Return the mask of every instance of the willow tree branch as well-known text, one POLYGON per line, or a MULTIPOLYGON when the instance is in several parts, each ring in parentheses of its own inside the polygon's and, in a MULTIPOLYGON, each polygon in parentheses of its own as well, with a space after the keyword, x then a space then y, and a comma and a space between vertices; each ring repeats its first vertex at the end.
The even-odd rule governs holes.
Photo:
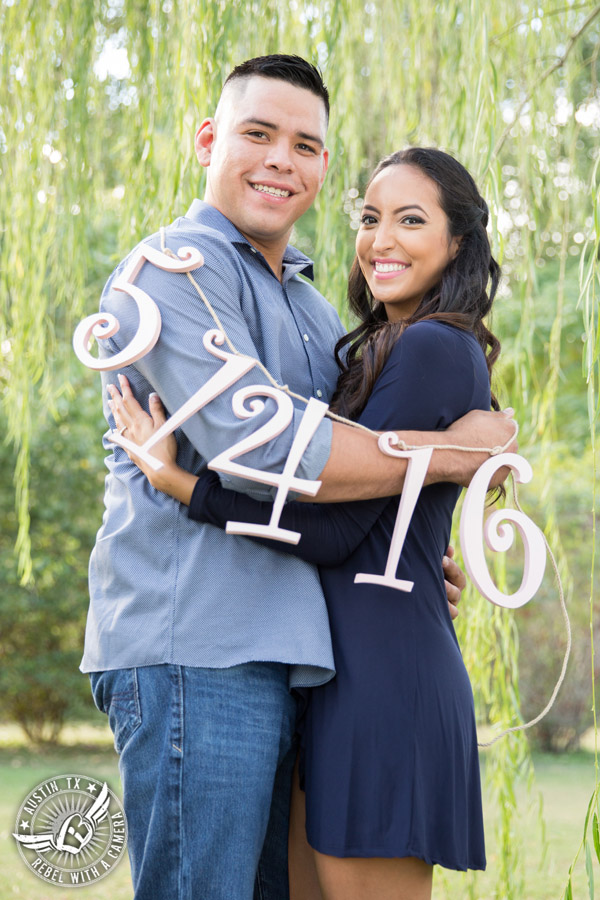
POLYGON ((494 147, 481 178, 486 176, 493 160, 497 157, 508 137, 514 124, 519 118, 525 107, 529 103, 535 92, 544 81, 558 69, 562 67, 577 41, 593 21, 600 13, 600 5, 597 5, 587 17, 579 28, 569 36, 565 50, 562 56, 544 70, 535 81, 520 104, 516 112, 514 121, 507 125, 494 147))
MULTIPOLYGON (((533 15, 525 19, 521 19, 499 34, 496 35, 490 39, 490 44, 500 43, 503 39, 516 30, 522 25, 530 25, 532 20, 538 16, 534 13, 533 15)), ((554 15, 559 15, 566 12, 570 12, 587 7, 590 3, 584 2, 574 6, 564 6, 543 12, 544 20, 554 15)))

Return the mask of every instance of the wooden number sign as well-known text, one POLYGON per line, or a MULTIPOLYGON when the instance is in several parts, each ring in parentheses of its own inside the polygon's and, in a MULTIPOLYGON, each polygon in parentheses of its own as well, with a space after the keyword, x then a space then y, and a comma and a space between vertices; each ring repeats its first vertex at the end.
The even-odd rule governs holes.
POLYGON ((280 528, 279 521, 283 506, 290 490, 315 497, 322 482, 296 478, 295 472, 303 454, 328 408, 327 404, 311 398, 304 413, 281 474, 272 473, 244 466, 232 461, 237 457, 262 445, 280 434, 292 421, 293 405, 289 396, 277 389, 262 384, 241 389, 233 396, 233 412, 240 418, 247 418, 262 411, 264 404, 260 401, 252 401, 249 412, 244 405, 245 400, 258 396, 268 396, 276 400, 278 409, 271 419, 253 434, 211 460, 208 468, 277 487, 277 492, 269 525, 227 522, 227 533, 242 535, 267 537, 297 545, 301 537, 300 533, 280 528))
POLYGON ((192 247, 181 247, 178 252, 179 259, 175 259, 143 243, 132 255, 131 259, 123 272, 113 283, 114 289, 125 293, 132 297, 137 305, 139 316, 138 330, 129 344, 122 350, 108 359, 94 358, 89 351, 89 346, 92 336, 99 340, 107 339, 117 333, 120 326, 116 317, 109 313, 98 313, 87 317, 76 328, 73 339, 74 350, 78 358, 86 367, 99 371, 112 371, 126 366, 141 358, 152 349, 158 339, 161 327, 160 311, 152 298, 144 291, 133 284, 144 263, 148 262, 165 271, 181 273, 191 271, 203 265, 204 261, 201 253, 192 247))
POLYGON ((460 525, 460 540, 463 557, 467 571, 480 593, 493 603, 501 607, 517 608, 527 603, 536 593, 543 579, 546 561, 546 548, 542 531, 522 511, 507 509, 493 511, 483 526, 483 516, 486 494, 491 478, 498 469, 506 465, 514 471, 516 480, 521 483, 528 483, 532 477, 532 467, 521 455, 506 453, 488 459, 477 471, 468 489, 464 500, 460 525), (513 595, 506 595, 493 583, 485 559, 483 545, 483 534, 489 548, 497 552, 506 552, 512 545, 514 538, 514 528, 509 524, 500 524, 504 521, 514 523, 520 534, 524 545, 524 572, 520 588, 513 595))
POLYGON ((370 583, 382 585, 408 592, 412 591, 415 582, 395 578, 401 553, 416 503, 423 485, 433 450, 431 448, 413 451, 398 450, 394 447, 399 442, 395 432, 386 432, 379 437, 378 444, 380 450, 387 455, 408 459, 408 466, 384 574, 380 575, 358 573, 355 577, 355 583, 370 583))
MULTIPOLYGON (((502 454, 488 460, 479 468, 465 496, 460 525, 460 542, 467 571, 480 592, 494 604, 511 608, 520 607, 532 598, 541 584, 546 564, 546 548, 541 530, 520 510, 499 510, 492 513, 484 526, 483 517, 486 494, 491 477, 502 466, 511 467, 518 481, 526 483, 533 477, 531 467, 524 458, 515 454, 502 454), (514 524, 523 539, 525 553, 524 574, 519 588, 512 596, 501 592, 491 578, 484 555, 483 535, 489 548, 498 552, 509 550, 514 538, 514 524)), ((228 521, 226 530, 232 534, 267 537, 279 541, 297 544, 301 534, 279 527, 281 512, 290 490, 314 497, 322 483, 297 477, 295 473, 306 449, 328 409, 326 404, 313 398, 309 400, 281 473, 271 473, 236 462, 237 458, 276 438, 291 425, 294 412, 292 401, 286 393, 270 385, 258 384, 239 388, 232 397, 232 413, 240 419, 249 419, 265 410, 264 398, 275 400, 276 408, 271 418, 254 432, 212 459, 208 468, 278 488, 269 525, 228 521)), ((119 321, 109 313, 88 316, 76 329, 73 341, 76 354, 82 363, 92 369, 106 371, 122 368, 134 362, 150 351, 158 339, 161 326, 160 312, 153 299, 133 283, 145 261, 170 272, 188 272, 204 264, 201 254, 193 248, 180 248, 177 260, 142 244, 113 286, 134 299, 139 311, 139 326, 132 340, 123 350, 106 359, 97 359, 89 353, 90 338, 105 339, 119 331, 119 321)), ((224 364, 140 447, 114 430, 109 437, 114 443, 134 453, 156 470, 163 464, 150 453, 154 446, 249 372, 256 363, 255 359, 223 351, 225 336, 219 329, 211 329, 202 336, 205 350, 224 364)), ((384 574, 357 573, 354 583, 371 583, 407 592, 411 592, 415 582, 396 578, 400 557, 414 510, 423 486, 433 449, 397 450, 398 438, 393 431, 379 436, 378 445, 383 453, 409 460, 384 574)))

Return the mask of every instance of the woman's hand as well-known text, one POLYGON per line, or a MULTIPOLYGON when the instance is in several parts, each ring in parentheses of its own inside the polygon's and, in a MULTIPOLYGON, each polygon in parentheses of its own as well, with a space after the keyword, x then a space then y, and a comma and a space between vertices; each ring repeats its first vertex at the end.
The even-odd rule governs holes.
MULTIPOLYGON (((113 414, 117 429, 122 434, 126 434, 127 438, 139 446, 146 442, 166 421, 166 414, 160 399, 156 393, 150 394, 149 399, 150 416, 145 412, 132 393, 128 379, 119 373, 118 378, 122 394, 115 385, 110 384, 107 389, 110 395, 109 406, 113 414)), ((166 466, 174 464, 176 459, 177 449, 175 436, 171 434, 153 447, 152 454, 166 466)), ((126 451, 128 455, 152 482, 151 469, 137 457, 126 451)))
MULTIPOLYGON (((166 413, 158 395, 154 393, 149 396, 150 416, 145 412, 134 396, 126 377, 119 373, 118 378, 121 392, 112 384, 107 388, 111 398, 109 403, 118 431, 139 446, 149 439, 166 422, 166 413)), ((128 456, 141 470, 156 489, 165 492, 188 506, 197 478, 193 475, 176 465, 177 443, 172 433, 152 447, 152 455, 163 463, 163 467, 157 471, 151 468, 141 459, 129 450, 126 450, 128 456)))

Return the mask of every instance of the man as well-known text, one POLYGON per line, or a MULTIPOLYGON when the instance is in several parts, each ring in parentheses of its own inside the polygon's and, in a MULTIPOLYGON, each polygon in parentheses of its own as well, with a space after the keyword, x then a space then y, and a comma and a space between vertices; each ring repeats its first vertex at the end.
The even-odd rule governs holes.
MULTIPOLYGON (((327 618, 317 572, 302 561, 189 521, 177 503, 155 491, 119 448, 109 457, 105 517, 90 563, 91 602, 82 670, 90 672, 96 705, 108 714, 120 760, 136 899, 279 900, 286 897, 286 837, 295 707, 288 687, 321 684, 334 674, 327 618)), ((262 361, 273 377, 301 395, 329 399, 337 377, 331 349, 343 330, 336 313, 298 273, 312 277, 311 261, 287 244, 294 223, 313 203, 327 172, 328 94, 316 69, 297 57, 274 56, 247 61, 228 78, 214 117, 203 121, 195 137, 198 160, 209 171, 204 204, 196 200, 186 215, 166 230, 166 246, 173 252, 184 245, 200 249, 206 262, 192 274, 237 350, 262 361)), ((223 364, 202 347, 202 335, 216 325, 197 291, 185 274, 169 274, 145 263, 135 282, 160 305, 163 325, 157 345, 126 371, 136 397, 145 405, 150 391, 157 391, 171 414, 223 364)), ((298 465, 298 477, 323 480, 318 501, 386 496, 401 492, 406 462, 382 455, 372 436, 324 419, 298 465)), ((271 399, 248 421, 232 415, 232 391, 267 380, 256 367, 184 424, 178 442, 181 465, 193 471, 270 420, 276 406, 271 399)), ((448 434, 400 434, 408 442, 491 446, 505 443, 513 431, 507 420, 489 413, 472 413, 448 434)), ((305 409, 298 403, 291 426, 277 438, 240 458, 248 466, 280 472, 305 409)), ((112 286, 126 261, 111 276, 103 294, 102 309, 116 315, 122 328, 108 343, 110 356, 126 346, 138 324, 131 306, 112 286)), ((466 483, 487 455, 434 452, 429 479, 466 483)), ((228 478, 232 487, 250 490, 247 480, 228 478)), ((157 234, 146 242, 157 249, 162 243, 157 234)))

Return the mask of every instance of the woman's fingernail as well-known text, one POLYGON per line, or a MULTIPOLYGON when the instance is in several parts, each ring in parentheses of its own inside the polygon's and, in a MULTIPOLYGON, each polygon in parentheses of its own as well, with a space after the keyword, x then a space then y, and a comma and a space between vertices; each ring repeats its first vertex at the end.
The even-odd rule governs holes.
POLYGON ((149 400, 154 401, 156 401, 158 398, 158 394, 155 392, 153 392, 149 394, 149 400))
POLYGON ((449 557, 444 555, 442 561, 442 565, 445 567, 449 565, 450 561, 449 557))

